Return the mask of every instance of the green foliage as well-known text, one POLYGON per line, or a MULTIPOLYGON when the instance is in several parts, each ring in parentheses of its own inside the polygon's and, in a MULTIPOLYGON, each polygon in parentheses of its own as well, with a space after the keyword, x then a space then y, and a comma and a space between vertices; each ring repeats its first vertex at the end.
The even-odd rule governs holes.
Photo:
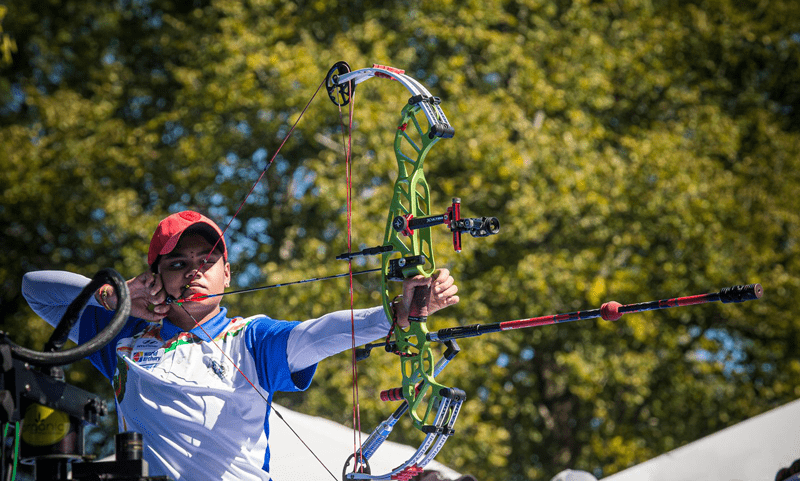
MULTIPOLYGON (((0 273, 3 326, 19 344, 40 346, 50 330, 27 309, 18 291, 22 273, 37 268, 69 269, 89 275, 108 265, 131 277, 145 269, 146 244, 158 218, 180 209, 195 206, 226 225, 333 63, 343 59, 356 69, 378 63, 404 68, 439 97, 457 135, 434 146, 426 168, 437 208, 443 211, 453 196, 462 197, 465 215, 496 215, 502 222, 499 237, 466 240, 463 254, 451 254, 446 230, 435 232, 440 260, 458 279, 462 302, 431 319, 432 328, 499 321, 596 307, 611 298, 626 303, 716 290, 737 283, 763 282, 766 297, 757 303, 706 306, 627 316, 616 323, 589 321, 463 340, 461 353, 440 378, 469 394, 455 435, 437 459, 481 479, 547 479, 567 466, 607 475, 799 397, 800 365, 791 355, 800 338, 792 302, 800 293, 798 232, 800 152, 800 5, 791 1, 581 1, 299 2, 196 0, 192 2, 16 2, 0 11, 0 72, 0 218, 4 243, 0 273)), ((237 288, 342 272, 347 267, 331 260, 346 249, 344 165, 340 115, 320 92, 228 231, 237 288)), ((354 245, 379 245, 395 166, 391 151, 394 123, 407 97, 404 88, 374 79, 357 87, 354 127, 354 245)), ((346 282, 327 282, 225 300, 232 313, 305 320, 349 305, 346 282)), ((343 354, 321 363, 314 386, 305 394, 279 397, 280 403, 351 424, 350 354, 343 354)), ((400 382, 396 359, 377 353, 359 366, 362 429, 369 430, 393 409, 376 400, 377 392, 400 382)), ((358 278, 353 287, 356 307, 378 304, 377 278, 358 278)), ((400 425, 392 438, 418 444, 419 435, 400 425)), ((92 388, 92 376, 75 366, 70 379, 92 388)))

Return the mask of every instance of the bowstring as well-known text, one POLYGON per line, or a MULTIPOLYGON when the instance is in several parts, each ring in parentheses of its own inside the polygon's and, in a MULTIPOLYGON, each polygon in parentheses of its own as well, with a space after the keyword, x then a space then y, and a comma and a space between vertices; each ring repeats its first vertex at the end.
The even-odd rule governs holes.
MULTIPOLYGON (((356 347, 354 309, 354 274, 352 256, 348 260, 350 309, 351 319, 351 370, 352 384, 351 391, 353 411, 353 449, 354 471, 358 465, 361 458, 359 454, 361 443, 361 425, 357 362, 356 347)), ((352 203, 352 134, 354 115, 355 92, 354 83, 349 87, 348 117, 347 128, 344 123, 340 104, 339 111, 342 138, 342 144, 344 149, 345 161, 346 195, 347 252, 352 252, 352 216, 353 212, 352 203)))

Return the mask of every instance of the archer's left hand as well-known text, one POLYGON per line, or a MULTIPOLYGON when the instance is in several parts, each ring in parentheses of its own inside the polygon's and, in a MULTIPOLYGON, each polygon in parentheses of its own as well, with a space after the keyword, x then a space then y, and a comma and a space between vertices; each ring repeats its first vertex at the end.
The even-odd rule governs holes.
POLYGON ((448 269, 442 269, 437 271, 429 278, 422 276, 418 276, 403 280, 403 296, 398 304, 397 308, 398 325, 403 328, 409 327, 408 315, 414 293, 414 289, 419 286, 429 286, 428 316, 429 315, 448 306, 458 303, 460 299, 457 295, 458 288, 448 269))

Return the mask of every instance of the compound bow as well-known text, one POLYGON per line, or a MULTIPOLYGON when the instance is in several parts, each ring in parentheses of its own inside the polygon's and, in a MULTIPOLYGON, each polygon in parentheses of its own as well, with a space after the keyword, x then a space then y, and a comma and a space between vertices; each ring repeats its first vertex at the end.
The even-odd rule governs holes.
MULTIPOLYGON (((374 77, 396 80, 412 94, 402 111, 394 140, 394 149, 398 167, 398 176, 395 182, 382 245, 340 255, 338 259, 349 260, 358 256, 381 254, 382 259, 381 298, 387 317, 392 318, 392 300, 388 283, 419 275, 430 277, 436 269, 430 227, 443 224, 452 232, 454 250, 461 252, 461 233, 468 233, 475 237, 484 237, 499 232, 499 222, 495 217, 461 218, 460 199, 455 198, 444 214, 431 215, 430 189, 424 175, 423 165, 428 152, 440 139, 454 137, 454 131, 440 106, 440 99, 431 95, 425 87, 399 69, 379 65, 354 71, 344 62, 338 62, 330 70, 325 81, 329 96, 336 105, 343 106, 350 102, 357 84, 374 77), (422 124, 417 116, 422 111, 427 122, 422 124)), ((381 392, 382 400, 403 400, 401 406, 387 419, 378 426, 356 452, 346 462, 343 475, 344 479, 407 479, 419 473, 436 455, 450 436, 465 395, 460 389, 446 387, 435 380, 436 376, 458 352, 457 343, 447 340, 448 349, 438 362, 434 362, 433 342, 428 339, 427 317, 428 287, 416 287, 412 301, 408 329, 394 328, 395 339, 390 350, 401 357, 402 386, 381 392), (371 474, 368 461, 385 440, 400 417, 408 411, 414 426, 425 434, 425 439, 410 459, 386 474, 371 474), (353 473, 346 472, 354 458, 353 473)))

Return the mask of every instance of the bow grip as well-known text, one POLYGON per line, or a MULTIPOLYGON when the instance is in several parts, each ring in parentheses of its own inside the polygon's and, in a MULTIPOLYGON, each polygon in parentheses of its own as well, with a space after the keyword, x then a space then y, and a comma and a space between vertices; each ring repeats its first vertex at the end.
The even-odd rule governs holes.
POLYGON ((426 322, 428 314, 428 305, 430 294, 430 285, 415 286, 411 304, 409 310, 409 314, 408 318, 410 322, 426 322))

